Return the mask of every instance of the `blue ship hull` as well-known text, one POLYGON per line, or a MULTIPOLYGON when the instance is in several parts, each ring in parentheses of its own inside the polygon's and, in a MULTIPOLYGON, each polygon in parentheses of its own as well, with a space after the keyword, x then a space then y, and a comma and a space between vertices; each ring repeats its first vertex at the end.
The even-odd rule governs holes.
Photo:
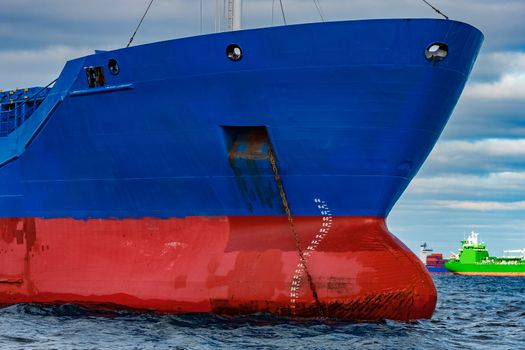
POLYGON ((5 217, 170 217, 232 215, 283 215, 271 170, 267 164, 260 164, 259 174, 269 189, 267 198, 247 198, 240 187, 228 158, 227 139, 223 126, 265 126, 278 161, 283 183, 295 215, 319 215, 310 202, 318 196, 330 203, 335 215, 386 216, 430 152, 457 102, 480 46, 481 33, 468 25, 452 21, 428 20, 377 20, 303 25, 217 34, 164 42, 97 54, 68 62, 53 90, 38 111, 21 127, 0 141, 0 216, 5 217), (105 65, 112 57, 119 62, 121 73, 115 77, 106 72, 107 86, 89 89, 83 67, 105 65), (450 56, 435 65, 425 59, 424 50, 431 42, 447 42, 450 56), (242 61, 230 62, 224 53, 229 43, 238 43, 245 53, 242 61))
POLYGON ((431 267, 427 266, 427 268, 429 272, 434 274, 441 273, 450 273, 450 271, 444 267, 431 267))
MULTIPOLYGON (((475 28, 457 21, 424 19, 418 20, 370 20, 298 25, 206 35, 93 54, 67 63, 54 87, 32 115, 14 130, 4 131, 0 141, 0 214, 7 230, 27 245, 27 254, 36 254, 31 241, 65 250, 78 245, 74 238, 86 233, 84 227, 97 227, 92 238, 106 240, 109 232, 121 232, 129 220, 148 220, 146 227, 156 220, 173 220, 187 229, 192 217, 217 221, 217 228, 229 221, 230 239, 252 240, 248 245, 226 245, 224 250, 278 252, 298 257, 293 245, 268 244, 263 235, 277 232, 271 218, 286 218, 280 189, 268 157, 269 148, 273 152, 291 212, 298 222, 334 218, 334 230, 347 233, 322 244, 316 237, 307 248, 305 242, 298 243, 324 261, 309 287, 299 290, 294 263, 284 254, 277 259, 285 262, 276 291, 292 282, 292 305, 301 294, 306 308, 320 297, 347 308, 333 315, 363 319, 429 317, 435 304, 435 290, 425 270, 386 229, 384 220, 432 149, 456 105, 480 48, 483 35, 475 28), (376 283, 375 287, 360 279, 381 280, 381 269, 405 258, 414 271, 376 283), (425 50, 431 43, 446 43, 449 55, 439 62, 425 58, 425 50), (238 232, 232 228, 239 217, 251 218, 253 224, 267 224, 259 236, 250 235, 248 225, 238 232), (401 295, 412 301, 402 314, 379 311, 401 295), (321 283, 315 293, 315 280, 327 275, 344 279, 344 291, 336 295, 330 283, 321 283), (385 297, 370 311, 355 311, 356 295, 370 304, 370 293, 385 297), (242 59, 233 62, 226 55, 228 45, 237 44, 242 50, 242 59), (359 245, 351 246, 352 235, 363 235, 359 245), (400 293, 388 297, 381 293, 398 288, 400 293), (334 266, 348 264, 344 271, 330 272, 334 266), (110 63, 117 61, 118 71, 111 72, 110 63), (96 74, 97 67, 104 71, 103 78, 96 74)), ((55 285, 33 289, 18 287, 3 292, 0 270, 0 302, 13 299, 1 295, 18 295, 18 301, 91 300, 71 290, 69 280, 51 276, 52 267, 42 279, 55 285)), ((111 291, 101 288, 90 292, 100 301, 187 311, 220 309, 137 303, 107 296, 125 293, 145 301, 153 298, 189 302, 183 297, 166 293, 143 295, 117 283, 111 291)), ((240 292, 230 285, 229 306, 255 301, 259 303, 280 300, 278 310, 284 309, 281 293, 256 298, 249 292, 240 292), (231 301, 243 294, 242 301, 231 301)), ((211 277, 205 274, 185 296, 202 290, 211 277)), ((255 275, 247 273, 236 276, 235 283, 253 283, 255 275)), ((117 278, 140 281, 148 278, 121 272, 117 278)), ((97 271, 112 269, 120 262, 115 258, 110 267, 100 264, 97 271)), ((88 275, 80 265, 68 275, 88 275)), ((176 241, 166 227, 166 244, 176 241)), ((79 258, 60 256, 73 266, 79 258)), ((91 286, 104 284, 90 275, 91 286)), ((211 292, 201 300, 213 300, 216 295, 211 292)), ((192 249, 208 249, 202 241, 192 249)), ((23 273, 19 280, 22 286, 29 277, 23 273)), ((284 225, 283 241, 291 239, 284 225)), ((6 250, 14 242, 6 239, 6 250)), ((34 274, 30 285, 38 285, 34 274)), ((217 263, 206 260, 207 267, 217 263)))

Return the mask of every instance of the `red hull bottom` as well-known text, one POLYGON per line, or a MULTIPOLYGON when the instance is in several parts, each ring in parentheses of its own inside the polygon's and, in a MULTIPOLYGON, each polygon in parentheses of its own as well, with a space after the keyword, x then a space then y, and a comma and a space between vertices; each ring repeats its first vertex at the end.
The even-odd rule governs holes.
POLYGON ((388 231, 383 218, 371 217, 326 217, 294 217, 301 248, 304 252, 306 264, 301 263, 286 217, 190 217, 182 219, 98 219, 86 220, 64 219, 0 219, 0 305, 28 302, 44 303, 113 304, 124 307, 181 313, 208 312, 223 314, 242 314, 258 312, 269 312, 287 316, 310 317, 320 316, 358 320, 409 320, 432 317, 436 302, 436 290, 429 274, 413 253, 388 231))

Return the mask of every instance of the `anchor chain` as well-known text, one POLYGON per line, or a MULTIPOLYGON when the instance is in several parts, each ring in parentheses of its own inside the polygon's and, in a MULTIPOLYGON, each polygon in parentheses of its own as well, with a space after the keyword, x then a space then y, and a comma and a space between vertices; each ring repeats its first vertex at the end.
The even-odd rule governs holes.
POLYGON ((292 235, 294 240, 295 246, 308 281, 309 286, 311 290, 312 294, 319 311, 319 314, 322 318, 323 314, 323 310, 322 305, 318 297, 317 291, 311 275, 308 268, 304 253, 301 247, 289 205, 287 200, 286 195, 282 181, 277 167, 275 155, 274 154, 271 145, 268 145, 268 157, 274 174, 275 180, 278 186, 283 207, 287 216, 290 228, 290 231, 292 235))

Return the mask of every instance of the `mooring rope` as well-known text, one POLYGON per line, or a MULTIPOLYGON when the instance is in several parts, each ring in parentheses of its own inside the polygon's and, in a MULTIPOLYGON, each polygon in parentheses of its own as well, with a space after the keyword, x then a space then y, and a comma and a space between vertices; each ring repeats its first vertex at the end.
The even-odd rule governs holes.
POLYGON ((315 6, 320 17, 323 22, 325 22, 325 19, 322 10, 320 2, 320 0, 313 0, 315 6))
POLYGON ((450 18, 434 6, 427 1, 428 0, 421 0, 429 6, 436 12, 442 16, 446 19, 448 20, 450 18))
POLYGON ((149 10, 154 0, 151 0, 147 8, 140 21, 130 39, 126 47, 127 48, 130 46, 141 25, 149 10))
POLYGON ((287 23, 284 10, 283 4, 282 0, 279 0, 280 4, 281 11, 283 19, 285 25, 287 25, 287 23))

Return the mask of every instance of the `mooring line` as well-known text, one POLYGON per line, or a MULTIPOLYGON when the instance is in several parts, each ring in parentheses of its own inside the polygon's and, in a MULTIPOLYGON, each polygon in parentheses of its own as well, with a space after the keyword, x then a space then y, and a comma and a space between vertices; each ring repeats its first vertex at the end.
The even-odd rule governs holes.
MULTIPOLYGON (((290 228, 290 230, 294 240, 296 249, 300 259, 301 264, 302 264, 313 296, 319 311, 319 315, 323 317, 323 312, 322 305, 319 300, 315 285, 312 278, 307 265, 305 255, 301 247, 299 238, 296 231, 295 226, 284 188, 277 166, 275 156, 272 149, 270 145, 268 147, 268 155, 269 159, 276 182, 278 186, 283 207, 287 216, 290 228)), ((291 306, 292 314, 295 314, 295 304, 291 306)))
POLYGON ((437 13, 444 17, 444 18, 448 20, 450 18, 442 12, 436 7, 434 6, 426 0, 421 0, 430 7, 437 13))
POLYGON ((155 0, 151 0, 148 6, 136 28, 129 41, 125 48, 127 48, 130 46, 134 39, 134 38, 143 22, 145 18, 148 13, 150 8, 154 1, 155 0))

